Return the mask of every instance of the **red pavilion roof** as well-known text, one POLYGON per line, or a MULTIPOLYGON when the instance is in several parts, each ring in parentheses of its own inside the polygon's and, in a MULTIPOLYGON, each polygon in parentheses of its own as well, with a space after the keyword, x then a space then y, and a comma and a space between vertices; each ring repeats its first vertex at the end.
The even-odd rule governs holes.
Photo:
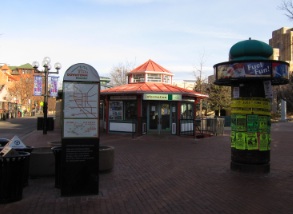
POLYGON ((101 95, 119 95, 134 94, 155 93, 174 93, 181 94, 184 96, 203 98, 208 98, 208 95, 206 95, 196 92, 192 90, 185 89, 180 87, 168 84, 162 83, 149 82, 145 83, 141 83, 133 83, 119 86, 103 90, 101 90, 101 95))
POLYGON ((129 72, 130 73, 140 73, 151 72, 155 72, 168 73, 169 75, 173 75, 170 71, 164 68, 153 61, 152 60, 148 60, 148 61, 141 65, 129 72))

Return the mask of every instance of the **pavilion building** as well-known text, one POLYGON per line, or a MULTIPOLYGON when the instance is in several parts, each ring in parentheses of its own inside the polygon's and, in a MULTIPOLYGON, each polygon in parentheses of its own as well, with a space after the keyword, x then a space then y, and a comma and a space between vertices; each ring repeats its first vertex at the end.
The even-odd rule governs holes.
POLYGON ((206 98, 209 96, 197 92, 172 85, 173 74, 168 70, 151 60, 148 61, 127 73, 128 80, 128 84, 115 87, 103 90, 101 90, 101 97, 104 113, 100 119, 101 120, 101 124, 106 132, 136 132, 144 134, 145 133, 167 133, 179 135, 180 128, 180 120, 185 119, 195 119, 196 115, 196 104, 200 101, 198 100, 206 98))

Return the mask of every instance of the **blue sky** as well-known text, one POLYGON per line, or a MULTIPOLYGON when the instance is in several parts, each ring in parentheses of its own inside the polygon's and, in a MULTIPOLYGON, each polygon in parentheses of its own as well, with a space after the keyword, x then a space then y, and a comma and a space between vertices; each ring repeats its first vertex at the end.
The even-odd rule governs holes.
POLYGON ((174 81, 194 79, 193 71, 200 67, 200 63, 203 62, 203 76, 213 75, 213 65, 222 62, 227 61, 230 48, 237 42, 251 38, 268 43, 273 31, 285 27, 289 27, 293 24, 278 7, 283 0, 247 0, 243 1, 227 0, 208 0, 204 1, 186 0, 38 0, 7 0, 1 2, 0 35, 0 63, 5 63, 11 65, 19 65, 36 61, 41 62, 45 56, 49 56, 53 64, 59 61, 62 65, 61 78, 70 66, 77 63, 87 63, 94 67, 101 76, 108 76, 112 68, 120 64, 131 64, 136 67, 151 59, 175 74, 174 81))

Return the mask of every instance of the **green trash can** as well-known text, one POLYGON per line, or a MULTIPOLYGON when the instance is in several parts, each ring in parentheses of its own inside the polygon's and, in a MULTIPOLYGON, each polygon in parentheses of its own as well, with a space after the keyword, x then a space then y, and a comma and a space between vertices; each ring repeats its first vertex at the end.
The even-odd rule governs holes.
POLYGON ((26 162, 30 155, 30 153, 26 152, 19 152, 19 154, 14 156, 6 157, 4 157, 0 156, 0 204, 7 203, 18 201, 22 199, 23 186, 24 182, 24 172, 26 162))

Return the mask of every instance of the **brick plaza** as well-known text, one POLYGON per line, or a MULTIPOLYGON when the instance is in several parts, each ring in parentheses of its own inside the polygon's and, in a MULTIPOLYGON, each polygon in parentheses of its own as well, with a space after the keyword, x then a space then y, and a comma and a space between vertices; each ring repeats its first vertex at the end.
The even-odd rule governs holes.
MULTIPOLYGON (((293 122, 281 122, 272 124, 271 171, 267 174, 256 174, 235 172, 230 170, 230 131, 226 129, 223 136, 215 136, 199 139, 167 135, 156 136, 148 135, 134 138, 129 134, 101 134, 100 144, 115 146, 115 162, 114 169, 109 173, 100 173, 100 195, 93 195, 69 197, 61 197, 60 190, 54 187, 54 177, 43 177, 29 180, 29 185, 24 188, 22 201, 0 205, 1 213, 14 214, 55 214, 107 213, 111 214, 138 213, 168 213, 172 214, 201 213, 246 214, 293 213, 293 142, 292 138, 293 122)), ((39 131, 34 131, 24 139, 24 143, 35 147, 42 146, 49 146, 48 142, 58 135, 49 131, 46 137, 39 131)))

